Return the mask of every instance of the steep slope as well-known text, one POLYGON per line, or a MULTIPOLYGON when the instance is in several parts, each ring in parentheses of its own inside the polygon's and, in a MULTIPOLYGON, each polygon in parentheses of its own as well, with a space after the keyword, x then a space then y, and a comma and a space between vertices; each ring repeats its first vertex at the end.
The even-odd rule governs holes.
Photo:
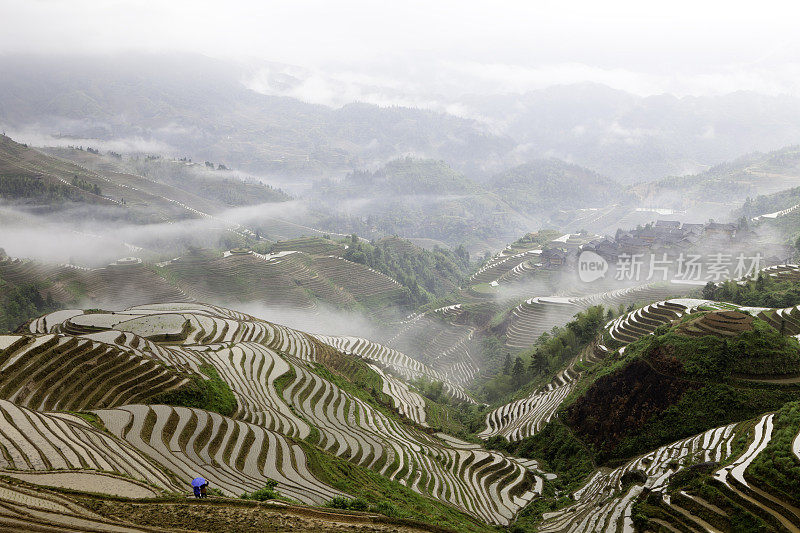
MULTIPOLYGON (((236 407, 229 417, 211 411, 184 385, 159 394, 153 401, 167 401, 174 405, 128 404, 94 411, 110 433, 182 480, 200 471, 226 494, 255 490, 269 477, 278 480, 280 491, 301 501, 322 503, 336 494, 317 465, 337 457, 400 483, 418 494, 443 502, 485 522, 505 524, 542 489, 543 479, 534 462, 522 461, 453 438, 443 439, 421 430, 411 411, 406 419, 402 402, 410 395, 382 395, 382 389, 397 394, 398 388, 385 385, 385 377, 360 361, 300 332, 222 308, 207 305, 178 303, 142 306, 115 313, 57 312, 30 323, 29 329, 40 339, 54 338, 53 333, 90 342, 111 342, 140 358, 147 358, 202 378, 222 380, 235 396, 236 407), (197 371, 209 366, 215 371, 209 374, 197 371)), ((34 390, 46 396, 49 382, 43 381, 34 390)), ((76 398, 88 398, 92 393, 83 389, 76 398)), ((17 336, 6 341, 18 344, 17 336)), ((60 356, 51 356, 54 366, 60 356)))
POLYGON ((390 277, 365 266, 327 253, 311 254, 286 248, 303 248, 288 240, 280 252, 265 255, 245 250, 221 253, 195 248, 182 256, 162 263, 148 264, 136 258, 125 258, 103 268, 87 268, 0 257, 0 278, 11 290, 15 287, 34 287, 43 299, 53 300, 51 307, 69 307, 79 301, 113 309, 162 301, 187 301, 197 300, 257 304, 267 308, 301 310, 315 312, 318 302, 335 308, 368 310, 379 321, 395 318, 396 308, 407 304, 403 286, 390 277))
POLYGON ((63 208, 77 204, 100 205, 110 207, 107 211, 97 212, 95 216, 101 215, 108 218, 152 222, 199 217, 198 211, 213 213, 220 210, 219 204, 201 198, 189 192, 135 175, 110 172, 101 173, 90 170, 83 166, 51 156, 14 141, 3 135, 0 139, 0 197, 8 200, 19 201, 34 205, 47 204, 63 208))
POLYGON ((97 185, 96 176, 77 166, 50 158, 26 145, 15 142, 9 137, 0 134, 0 197, 13 200, 24 200, 30 202, 62 203, 66 201, 72 201, 106 205, 114 205, 111 201, 102 197, 93 186, 97 185))
POLYGON ((758 318, 738 311, 715 311, 704 305, 698 311, 684 315, 676 326, 662 328, 626 346, 623 353, 607 358, 601 365, 589 371, 587 380, 579 386, 579 393, 565 406, 563 420, 572 427, 576 434, 595 450, 600 461, 630 456, 662 444, 668 440, 684 437, 718 424, 741 420, 778 408, 795 397, 797 389, 792 377, 800 373, 800 349, 795 338, 787 337, 758 318))

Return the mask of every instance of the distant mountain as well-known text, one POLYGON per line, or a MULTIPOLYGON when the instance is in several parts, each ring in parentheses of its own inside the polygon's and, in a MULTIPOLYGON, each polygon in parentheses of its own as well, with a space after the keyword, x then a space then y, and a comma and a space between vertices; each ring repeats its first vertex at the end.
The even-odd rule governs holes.
POLYGON ((464 244, 487 247, 498 246, 533 222, 519 213, 495 193, 470 180, 443 161, 407 158, 392 161, 375 171, 356 171, 349 174, 340 182, 318 182, 312 194, 321 211, 330 213, 331 219, 319 223, 331 227, 340 227, 348 221, 332 219, 345 215, 350 217, 350 230, 362 235, 378 236, 399 235, 404 237, 435 239, 451 245, 464 244))
POLYGON ((535 161, 506 170, 495 175, 487 182, 487 187, 515 208, 525 213, 538 214, 561 208, 601 207, 611 203, 618 202, 625 196, 621 193, 622 185, 591 170, 555 159, 535 161))
MULTIPOLYGON (((760 195, 768 195, 800 185, 800 147, 790 146, 768 153, 752 153, 732 161, 718 165, 700 174, 668 177, 649 183, 635 185, 630 190, 633 195, 640 199, 640 203, 657 207, 688 211, 701 209, 706 211, 705 216, 727 216, 729 212, 740 207, 748 197, 755 198, 760 195)), ((768 213, 772 209, 752 215, 768 213)))
POLYGON ((247 71, 235 65, 198 56, 127 56, 82 58, 0 57, 0 124, 10 130, 106 141, 147 152, 172 151, 176 155, 211 160, 260 173, 276 172, 313 175, 323 171, 342 171, 375 164, 407 154, 445 159, 480 169, 503 157, 516 145, 511 139, 491 134, 478 122, 441 113, 398 107, 386 108, 356 103, 337 109, 304 103, 288 97, 267 96, 248 89, 241 82, 247 71))
POLYGON ((333 194, 361 197, 408 195, 447 195, 475 193, 481 190, 479 186, 456 171, 443 161, 427 159, 416 159, 408 157, 391 161, 374 172, 364 171, 356 171, 349 174, 345 180, 335 187, 339 190, 333 194))
POLYGON ((158 57, 145 54, 72 58, 0 57, 0 126, 12 132, 25 132, 30 140, 61 136, 68 139, 94 139, 115 147, 148 152, 170 151, 175 155, 215 161, 254 172, 314 176, 346 173, 354 168, 375 168, 390 160, 407 155, 443 160, 473 178, 487 179, 503 169, 544 158, 557 158, 590 168, 625 183, 698 172, 751 151, 768 151, 800 141, 800 99, 788 96, 767 96, 744 92, 708 97, 638 96, 593 83, 555 86, 523 94, 464 96, 449 99, 462 110, 459 115, 402 107, 384 107, 356 102, 336 108, 306 103, 290 97, 266 95, 247 88, 243 80, 252 79, 252 71, 240 65, 193 55, 158 57))
MULTIPOLYGON (((519 232, 553 222, 560 212, 602 207, 612 203, 622 203, 630 198, 621 185, 586 168, 556 160, 539 160, 501 172, 484 181, 472 181, 442 161, 404 158, 392 161, 375 171, 355 171, 339 182, 318 182, 314 194, 317 202, 328 210, 352 215, 363 222, 362 227, 352 226, 361 235, 369 235, 369 231, 375 231, 377 235, 400 235, 404 237, 433 238, 452 245, 463 244, 473 245, 512 238, 519 232)), ((326 222, 328 227, 339 227, 336 223, 326 222)))
POLYGON ((790 96, 769 96, 745 92, 703 97, 662 95, 642 97, 596 84, 582 84, 555 86, 523 94, 481 96, 464 99, 463 105, 477 115, 490 118, 497 131, 503 132, 519 143, 514 155, 521 161, 533 158, 554 157, 582 165, 625 182, 649 180, 667 175, 695 173, 752 151, 768 151, 800 141, 800 99, 790 96))

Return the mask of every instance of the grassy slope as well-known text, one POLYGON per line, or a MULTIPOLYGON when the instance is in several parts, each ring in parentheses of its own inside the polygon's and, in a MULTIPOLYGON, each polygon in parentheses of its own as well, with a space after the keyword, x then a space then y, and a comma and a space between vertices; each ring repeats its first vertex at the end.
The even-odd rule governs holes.
POLYGON ((599 462, 623 459, 719 425, 750 418, 778 408, 797 397, 798 389, 794 386, 764 385, 731 379, 731 375, 740 368, 751 368, 752 359, 765 366, 765 370, 776 373, 791 373, 799 370, 796 341, 783 337, 767 325, 756 321, 754 330, 726 340, 715 336, 689 338, 672 331, 656 336, 648 336, 629 345, 623 357, 608 360, 588 372, 580 385, 567 399, 562 410, 563 418, 594 451, 599 462))

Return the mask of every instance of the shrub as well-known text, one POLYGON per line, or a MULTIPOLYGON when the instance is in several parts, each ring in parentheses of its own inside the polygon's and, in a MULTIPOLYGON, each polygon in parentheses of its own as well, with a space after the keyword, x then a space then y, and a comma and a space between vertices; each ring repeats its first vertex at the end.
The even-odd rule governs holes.
POLYGON ((394 504, 388 501, 381 501, 372 509, 376 512, 390 517, 396 517, 400 516, 400 512, 394 504))
POLYGON ((346 497, 336 496, 324 505, 329 508, 342 509, 348 509, 349 504, 351 500, 346 497))
POLYGON ((248 500, 263 501, 280 498, 280 494, 276 489, 278 482, 272 479, 268 479, 264 487, 250 493, 243 493, 240 497, 243 499, 248 500))
POLYGON ((370 507, 368 502, 362 498, 358 498, 352 499, 345 497, 338 496, 327 502, 325 506, 331 508, 361 511, 369 511, 370 507))

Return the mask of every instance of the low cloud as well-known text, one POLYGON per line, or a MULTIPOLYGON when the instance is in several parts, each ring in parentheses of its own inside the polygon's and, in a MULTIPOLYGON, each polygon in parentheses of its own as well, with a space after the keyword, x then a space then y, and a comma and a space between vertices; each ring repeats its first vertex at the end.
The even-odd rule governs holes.
MULTIPOLYGON (((174 148, 161 140, 139 137, 123 137, 111 139, 87 138, 83 137, 61 136, 46 132, 44 128, 32 127, 20 130, 2 128, 8 136, 19 142, 38 147, 59 147, 78 146, 89 147, 106 152, 111 151, 122 153, 148 153, 171 154, 175 152, 174 148)), ((46 128, 46 130, 53 131, 58 130, 57 126, 46 128)))

